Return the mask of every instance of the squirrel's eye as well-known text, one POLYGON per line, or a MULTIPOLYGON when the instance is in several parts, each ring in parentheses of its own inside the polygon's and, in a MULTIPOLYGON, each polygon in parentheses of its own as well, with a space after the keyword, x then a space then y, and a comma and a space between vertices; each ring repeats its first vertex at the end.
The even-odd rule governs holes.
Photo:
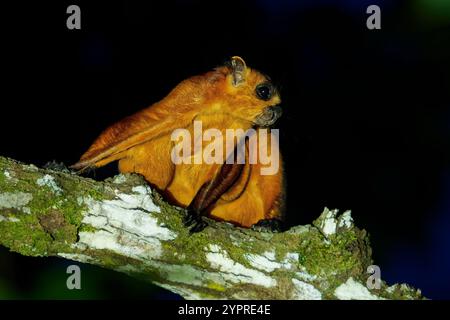
POLYGON ((255 90, 258 97, 263 100, 270 100, 272 97, 273 92, 273 88, 271 84, 269 83, 262 83, 257 86, 255 90))

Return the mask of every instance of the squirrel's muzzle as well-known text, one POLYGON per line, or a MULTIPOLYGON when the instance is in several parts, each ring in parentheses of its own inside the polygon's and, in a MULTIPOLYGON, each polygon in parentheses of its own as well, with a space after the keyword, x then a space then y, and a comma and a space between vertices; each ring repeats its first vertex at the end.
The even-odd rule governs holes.
POLYGON ((262 113, 256 118, 254 122, 257 126, 264 127, 269 127, 271 126, 281 117, 282 113, 282 108, 278 105, 274 106, 271 106, 264 109, 263 113, 262 113))

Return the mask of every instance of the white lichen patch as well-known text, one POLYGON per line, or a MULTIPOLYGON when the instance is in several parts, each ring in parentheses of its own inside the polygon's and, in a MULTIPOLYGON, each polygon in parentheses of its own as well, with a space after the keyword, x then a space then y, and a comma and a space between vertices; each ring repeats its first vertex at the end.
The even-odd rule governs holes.
POLYGON ((294 252, 288 252, 285 257, 282 261, 283 268, 288 269, 292 269, 294 265, 297 265, 299 261, 299 254, 294 252))
MULTIPOLYGON (((155 264, 160 271, 162 276, 169 281, 173 283, 179 283, 196 286, 204 286, 206 282, 213 280, 211 277, 215 277, 213 272, 207 273, 200 269, 198 269, 193 266, 185 264, 178 265, 174 265, 158 263, 155 264)), ((224 281, 217 277, 214 280, 214 282, 220 282, 224 283, 224 281)))
POLYGON ((204 250, 210 251, 205 254, 207 260, 212 268, 217 269, 221 273, 223 278, 227 281, 235 283, 245 283, 263 286, 266 287, 273 287, 277 285, 277 281, 269 276, 258 270, 248 268, 241 264, 232 260, 225 251, 221 249, 219 245, 208 245, 210 246, 204 250))
POLYGON ((81 254, 63 253, 58 253, 57 255, 63 258, 71 260, 76 261, 83 263, 94 263, 97 261, 92 257, 87 255, 81 254))
POLYGON ((36 165, 30 164, 28 165, 22 165, 22 169, 26 171, 34 172, 38 172, 39 171, 38 167, 34 166, 36 165))
POLYGON ((129 274, 130 273, 139 273, 143 272, 137 267, 129 264, 127 265, 120 266, 115 269, 116 271, 129 274))
POLYGON ((117 198, 113 200, 108 200, 98 201, 88 197, 81 200, 86 206, 82 223, 93 227, 98 231, 92 232, 79 232, 80 237, 77 248, 107 249, 115 252, 119 254, 140 260, 154 259, 160 257, 162 253, 162 246, 161 241, 173 240, 177 236, 174 232, 159 224, 157 218, 153 213, 160 212, 160 208, 155 205, 149 195, 149 188, 143 187, 136 187, 135 194, 129 194, 117 193, 117 198))
POLYGON ((316 275, 312 275, 305 271, 300 271, 295 273, 296 277, 302 280, 309 282, 313 281, 317 279, 317 277, 316 275))
POLYGON ((231 243, 235 246, 240 246, 240 242, 241 240, 236 237, 232 234, 230 234, 229 237, 231 241, 231 243))
POLYGON ((47 187, 54 193, 58 195, 62 193, 63 190, 58 186, 53 176, 46 174, 41 178, 37 179, 36 183, 38 184, 36 185, 43 187, 47 187))
POLYGON ((84 202, 84 197, 80 196, 78 196, 77 199, 77 204, 81 206, 84 202))
POLYGON ((4 176, 5 174, 6 179, 11 180, 12 176, 11 178, 11 175, 8 170, 4 170, 6 171, 3 171, 4 176))
POLYGON ((265 251, 262 255, 266 258, 272 261, 275 261, 276 259, 276 254, 274 250, 270 250, 272 251, 265 251))
POLYGON ((154 284, 166 289, 177 294, 178 294, 187 300, 200 300, 205 299, 195 291, 187 288, 184 288, 163 283, 155 282, 153 282, 154 284))
POLYGON ((353 219, 351 215, 351 211, 349 210, 347 210, 339 217, 338 222, 338 227, 340 228, 344 227, 349 229, 350 228, 353 226, 353 219))
POLYGON ((30 213, 30 209, 27 207, 25 207, 33 198, 32 194, 28 193, 20 192, 14 193, 10 192, 0 193, 0 208, 15 209, 21 210, 21 211, 26 213, 30 213))
POLYGON ((268 272, 272 272, 277 269, 288 269, 286 270, 292 269, 294 265, 298 263, 299 256, 298 253, 289 252, 282 261, 278 262, 276 258, 276 254, 274 250, 270 251, 266 251, 260 255, 254 254, 245 254, 244 256, 247 260, 253 267, 262 271, 268 272))
POLYGON ((132 188, 133 194, 128 194, 116 192, 117 200, 112 200, 108 202, 114 205, 118 205, 123 208, 135 209, 137 208, 149 212, 160 213, 161 209, 153 203, 151 196, 151 191, 150 187, 146 186, 137 186, 132 188))
POLYGON ((321 216, 323 218, 321 222, 319 227, 322 231, 325 236, 329 236, 335 234, 336 232, 337 223, 336 216, 338 212, 338 210, 329 210, 325 207, 324 211, 321 216))
POLYGON ((373 294, 364 286, 360 283, 356 281, 350 276, 347 281, 335 289, 334 294, 338 299, 343 300, 384 300, 384 298, 379 297, 373 294))
POLYGON ((212 252, 217 253, 221 251, 221 247, 219 245, 211 244, 209 246, 204 248, 206 250, 212 252))
MULTIPOLYGON (((338 217, 338 209, 330 210, 326 207, 323 212, 319 218, 319 222, 318 227, 325 236, 328 237, 334 234, 339 231, 338 228, 346 228, 348 229, 353 227, 353 219, 351 215, 351 211, 348 210, 338 217)), ((331 242, 327 239, 325 239, 325 243, 329 244, 331 242)))
POLYGON ((16 177, 16 173, 14 171, 10 171, 5 169, 3 172, 3 174, 5 177, 9 182, 10 183, 17 183, 18 181, 18 179, 16 177))
POLYGON ((87 247, 91 249, 108 250, 112 251, 118 254, 138 260, 145 260, 157 258, 161 257, 162 251, 161 242, 154 238, 143 240, 136 237, 125 232, 117 232, 113 233, 110 231, 101 230, 94 232, 80 232, 79 235, 80 239, 75 247, 82 248, 87 247))
POLYGON ((286 255, 285 259, 283 259, 287 262, 293 262, 297 263, 299 260, 299 255, 298 253, 288 252, 286 255))
POLYGON ((393 284, 395 285, 389 286, 389 287, 385 289, 385 291, 391 294, 398 288, 398 284, 393 284))
POLYGON ((404 284, 400 284, 400 286, 401 290, 406 291, 411 291, 411 289, 407 284, 403 283, 404 284))
POLYGON ((295 226, 288 230, 286 233, 291 234, 301 234, 306 233, 310 231, 311 227, 310 225, 302 225, 298 226, 295 226))
POLYGON ((6 221, 13 222, 19 222, 20 220, 14 217, 7 217, 0 215, 0 222, 6 221))
POLYGON ((272 250, 272 252, 266 252, 261 255, 253 254, 245 254, 244 256, 251 265, 253 267, 260 270, 267 272, 271 272, 284 266, 280 263, 275 261, 275 254, 272 250))
MULTIPOLYGON (((224 288, 231 287, 233 283, 237 282, 229 280, 229 275, 225 274, 222 272, 216 272, 209 270, 208 271, 188 264, 172 264, 152 260, 154 261, 145 261, 144 264, 154 269, 158 270, 160 276, 172 284, 177 284, 186 285, 190 287, 206 287, 215 290, 218 288, 224 288)), ((182 287, 184 286, 174 285, 176 288, 182 287)), ((181 294, 186 298, 185 294, 181 294)))
POLYGON ((127 180, 126 176, 122 174, 121 174, 114 176, 113 183, 116 184, 122 184, 126 182, 127 180))
POLYGON ((140 185, 142 186, 136 186, 132 188, 132 191, 136 193, 144 195, 147 194, 151 194, 151 188, 149 186, 145 185, 140 185))
POLYGON ((322 295, 320 291, 316 289, 313 285, 310 284, 296 279, 292 279, 292 282, 294 286, 293 299, 300 300, 322 300, 322 295))

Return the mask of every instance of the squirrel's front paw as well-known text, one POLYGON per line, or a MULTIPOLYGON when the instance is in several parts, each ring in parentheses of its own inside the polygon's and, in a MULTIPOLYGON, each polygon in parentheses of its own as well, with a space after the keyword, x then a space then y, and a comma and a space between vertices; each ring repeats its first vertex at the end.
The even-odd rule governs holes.
POLYGON ((190 209, 188 209, 186 213, 186 215, 183 220, 184 225, 189 228, 190 234, 200 232, 205 229, 208 225, 209 224, 205 221, 204 221, 202 217, 199 213, 194 210, 190 209))

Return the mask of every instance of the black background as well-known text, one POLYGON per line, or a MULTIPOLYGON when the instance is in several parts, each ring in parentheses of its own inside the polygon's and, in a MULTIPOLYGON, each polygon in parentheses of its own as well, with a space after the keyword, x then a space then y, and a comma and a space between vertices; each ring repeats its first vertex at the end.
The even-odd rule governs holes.
MULTIPOLYGON (((449 160, 450 112, 450 9, 441 1, 269 1, 171 1, 85 1, 23 2, 1 6, 2 98, 0 117, 1 155, 40 165, 52 160, 73 164, 102 130, 112 123, 161 99, 182 79, 208 71, 235 54, 243 57, 249 66, 267 73, 280 88, 284 113, 279 125, 288 181, 287 221, 290 225, 311 223, 325 207, 351 210, 356 224, 370 231, 375 261, 381 268, 382 277, 390 283, 405 282, 421 288, 426 296, 432 298, 450 298, 450 216, 450 164, 449 160), (366 29, 366 7, 377 3, 382 9, 382 30, 366 29), (81 30, 68 30, 66 9, 71 3, 81 6, 81 30)), ((83 266, 86 285, 83 292, 73 293, 65 289, 65 266, 70 263, 57 259, 39 259, 22 257, 0 248, 0 298, 120 297, 165 298, 174 296, 123 276, 89 266, 83 266)), ((115 165, 96 171, 97 180, 115 174, 115 165)))

